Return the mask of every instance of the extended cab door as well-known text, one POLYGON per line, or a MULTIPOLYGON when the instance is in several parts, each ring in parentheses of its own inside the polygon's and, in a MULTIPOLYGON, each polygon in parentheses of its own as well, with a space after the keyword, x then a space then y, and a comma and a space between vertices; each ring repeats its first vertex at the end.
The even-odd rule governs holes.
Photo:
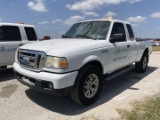
POLYGON ((128 58, 128 52, 129 54, 128 47, 129 47, 127 41, 126 35, 125 28, 123 23, 122 23, 117 22, 113 23, 112 31, 111 32, 110 39, 111 47, 109 51, 110 51, 110 64, 111 62, 110 66, 111 64, 110 69, 111 67, 110 71, 111 70, 110 72, 112 72, 120 68, 125 66, 129 63, 128 58))
POLYGON ((4 26, 0 26, 0 64, 3 65, 8 65, 13 63, 15 58, 15 52, 17 48, 21 45, 22 37, 21 39, 20 28, 17 26, 12 26, 2 25, 4 26))
POLYGON ((131 63, 135 62, 138 52, 138 48, 137 43, 135 39, 134 34, 132 28, 130 24, 126 24, 126 26, 128 33, 128 43, 129 49, 128 47, 129 54, 128 55, 129 63, 131 63))

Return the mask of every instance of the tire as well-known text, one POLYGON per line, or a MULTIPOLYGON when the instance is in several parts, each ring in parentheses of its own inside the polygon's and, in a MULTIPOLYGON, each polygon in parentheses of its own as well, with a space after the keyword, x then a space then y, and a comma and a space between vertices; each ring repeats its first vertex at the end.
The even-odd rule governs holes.
POLYGON ((7 69, 7 66, 1 66, 0 69, 7 69))
POLYGON ((140 62, 136 62, 135 65, 136 71, 140 73, 144 73, 146 70, 148 66, 148 62, 149 58, 147 53, 144 53, 142 57, 140 62))
POLYGON ((97 99, 99 96, 101 90, 102 82, 101 84, 102 80, 102 74, 100 70, 95 66, 91 65, 87 65, 89 66, 86 66, 80 70, 75 83, 73 89, 71 93, 71 97, 76 103, 86 106, 93 104, 97 99))

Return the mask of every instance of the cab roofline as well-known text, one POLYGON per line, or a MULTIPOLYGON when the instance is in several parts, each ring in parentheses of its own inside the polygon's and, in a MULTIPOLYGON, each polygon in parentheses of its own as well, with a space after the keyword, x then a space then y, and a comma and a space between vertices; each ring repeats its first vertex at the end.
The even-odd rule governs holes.
POLYGON ((0 26, 4 25, 15 26, 25 26, 28 27, 26 26, 30 27, 34 27, 35 26, 26 24, 16 23, 8 23, 0 22, 0 26))
POLYGON ((87 20, 76 22, 77 23, 87 22, 94 21, 106 21, 115 22, 119 22, 123 23, 130 24, 129 22, 121 20, 115 19, 109 19, 111 18, 105 19, 106 18, 102 19, 95 19, 87 20))

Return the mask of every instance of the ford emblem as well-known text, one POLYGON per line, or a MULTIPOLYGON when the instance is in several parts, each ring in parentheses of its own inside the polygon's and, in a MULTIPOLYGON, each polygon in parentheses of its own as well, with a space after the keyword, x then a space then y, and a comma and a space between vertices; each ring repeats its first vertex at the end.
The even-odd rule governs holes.
POLYGON ((23 60, 23 64, 29 64, 30 63, 30 59, 27 57, 23 57, 22 60, 23 60))

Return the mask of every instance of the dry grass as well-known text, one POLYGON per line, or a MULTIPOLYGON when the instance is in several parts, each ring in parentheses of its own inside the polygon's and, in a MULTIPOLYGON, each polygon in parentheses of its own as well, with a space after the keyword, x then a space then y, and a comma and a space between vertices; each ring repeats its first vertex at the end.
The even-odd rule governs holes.
POLYGON ((160 51, 160 46, 153 46, 153 51, 160 51))
POLYGON ((135 102, 133 105, 133 109, 131 111, 119 109, 117 110, 121 116, 121 120, 160 120, 160 96, 158 97, 157 97, 147 100, 143 102, 135 102))

